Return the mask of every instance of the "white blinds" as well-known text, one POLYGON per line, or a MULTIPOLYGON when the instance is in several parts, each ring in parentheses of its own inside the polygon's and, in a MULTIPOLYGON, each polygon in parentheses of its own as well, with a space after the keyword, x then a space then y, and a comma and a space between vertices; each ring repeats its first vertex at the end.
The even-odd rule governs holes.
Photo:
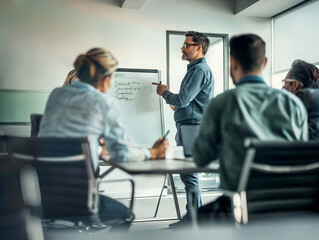
POLYGON ((319 1, 317 0, 292 10, 275 18, 273 22, 273 74, 290 68, 292 62, 296 59, 301 59, 311 63, 318 63, 319 61, 319 1))

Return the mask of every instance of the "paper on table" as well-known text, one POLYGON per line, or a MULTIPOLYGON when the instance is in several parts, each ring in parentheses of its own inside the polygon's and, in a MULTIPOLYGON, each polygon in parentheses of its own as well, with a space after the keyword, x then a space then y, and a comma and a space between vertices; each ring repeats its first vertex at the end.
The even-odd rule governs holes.
POLYGON ((184 153, 183 146, 170 146, 167 151, 166 153, 166 157, 164 158, 169 159, 177 158, 180 159, 185 159, 184 153))

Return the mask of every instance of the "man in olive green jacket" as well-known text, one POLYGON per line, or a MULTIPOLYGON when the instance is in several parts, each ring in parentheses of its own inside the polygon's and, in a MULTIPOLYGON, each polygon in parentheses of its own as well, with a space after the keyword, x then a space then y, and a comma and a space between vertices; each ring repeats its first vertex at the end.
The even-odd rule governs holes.
POLYGON ((234 190, 237 188, 244 157, 244 141, 247 137, 265 140, 299 140, 304 141, 308 140, 307 112, 301 101, 295 96, 287 91, 274 89, 268 87, 262 78, 262 71, 267 61, 265 54, 265 42, 258 36, 250 34, 233 37, 230 41, 231 75, 236 88, 225 92, 214 98, 210 103, 207 108, 202 121, 199 132, 193 147, 193 154, 195 162, 199 166, 204 166, 218 158, 220 162, 220 172, 221 186, 223 189, 234 190))

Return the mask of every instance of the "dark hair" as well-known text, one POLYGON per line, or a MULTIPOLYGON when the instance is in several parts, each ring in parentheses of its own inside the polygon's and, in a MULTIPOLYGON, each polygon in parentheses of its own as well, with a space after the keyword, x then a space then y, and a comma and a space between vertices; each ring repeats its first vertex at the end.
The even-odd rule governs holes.
POLYGON ((261 67, 264 63, 265 59, 265 43, 259 36, 252 34, 245 34, 243 35, 235 36, 230 39, 230 55, 236 59, 240 64, 242 69, 245 73, 250 72, 256 70, 261 67))
POLYGON ((96 86, 99 81, 104 77, 110 75, 115 71, 118 64, 117 60, 114 57, 110 52, 101 48, 94 48, 90 50, 85 54, 80 54, 77 58, 74 64, 79 80, 90 84, 96 86))
POLYGON ((192 39, 194 43, 202 45, 202 50, 204 55, 206 55, 207 52, 210 45, 210 42, 208 38, 205 34, 197 32, 192 31, 188 31, 185 35, 185 37, 189 37, 189 36, 193 37, 192 39))
POLYGON ((292 63, 292 67, 290 71, 289 72, 289 78, 298 80, 298 81, 302 83, 304 88, 319 88, 319 69, 314 65, 306 62, 302 60, 297 59, 292 63))

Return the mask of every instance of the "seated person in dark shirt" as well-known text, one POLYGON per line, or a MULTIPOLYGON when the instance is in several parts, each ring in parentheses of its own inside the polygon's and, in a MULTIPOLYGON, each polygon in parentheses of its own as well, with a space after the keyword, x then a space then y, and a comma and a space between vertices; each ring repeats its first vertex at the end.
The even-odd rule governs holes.
POLYGON ((315 66, 304 61, 300 60, 295 60, 292 64, 292 66, 283 82, 283 88, 297 95, 302 101, 307 109, 308 115, 309 140, 319 140, 319 69, 315 66))

